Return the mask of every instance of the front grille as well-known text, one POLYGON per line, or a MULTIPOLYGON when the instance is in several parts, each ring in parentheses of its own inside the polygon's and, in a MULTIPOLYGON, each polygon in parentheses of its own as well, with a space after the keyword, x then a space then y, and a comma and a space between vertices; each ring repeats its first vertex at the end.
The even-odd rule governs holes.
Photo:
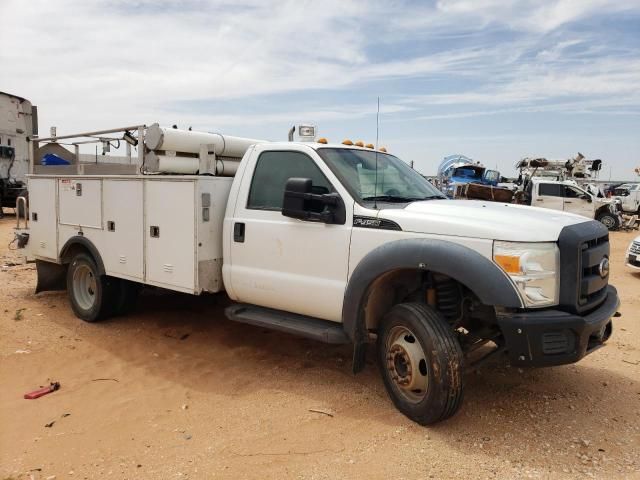
POLYGON ((597 307, 606 297, 608 281, 608 273, 602 278, 601 273, 601 265, 604 259, 609 257, 609 239, 607 229, 600 222, 592 221, 566 227, 561 232, 558 243, 560 251, 561 269, 560 306, 566 310, 576 313, 583 314, 597 307))
POLYGON ((578 301, 579 306, 588 306, 599 300, 603 299, 606 294, 606 288, 608 284, 608 271, 604 278, 601 274, 601 264, 604 258, 608 259, 609 253, 609 239, 608 234, 601 237, 582 243, 582 257, 581 261, 582 273, 582 280, 580 284, 580 289, 578 301))
POLYGON ((640 255, 640 241, 634 241, 631 246, 630 249, 630 253, 638 255, 640 255))

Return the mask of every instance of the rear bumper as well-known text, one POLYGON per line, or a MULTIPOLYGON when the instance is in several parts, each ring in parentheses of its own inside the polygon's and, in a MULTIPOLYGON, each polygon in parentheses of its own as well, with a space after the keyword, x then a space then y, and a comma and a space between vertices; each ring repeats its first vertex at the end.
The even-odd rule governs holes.
POLYGON ((616 313, 620 304, 616 289, 608 285, 606 297, 602 304, 589 314, 582 316, 556 310, 531 311, 516 313, 512 315, 499 317, 498 322, 505 339, 506 347, 511 364, 518 366, 550 366, 574 363, 603 345, 612 333, 611 319, 616 313))

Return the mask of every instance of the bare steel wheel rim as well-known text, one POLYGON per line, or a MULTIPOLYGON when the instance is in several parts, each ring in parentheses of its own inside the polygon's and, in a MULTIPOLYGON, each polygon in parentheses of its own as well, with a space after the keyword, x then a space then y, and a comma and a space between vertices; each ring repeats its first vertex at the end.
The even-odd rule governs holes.
POLYGON ((86 265, 80 265, 75 268, 73 275, 73 289, 74 297, 78 305, 84 310, 88 310, 92 308, 96 300, 97 282, 94 274, 90 267, 86 265))
POLYGON ((606 215, 602 217, 601 222, 602 223, 608 228, 613 228, 615 225, 615 220, 613 217, 606 215))
POLYGON ((416 336, 407 328, 403 326, 395 326, 390 330, 385 343, 386 351, 386 367, 395 388, 405 399, 413 403, 418 403, 424 399, 427 393, 429 384, 428 379, 428 364, 426 356, 416 336))

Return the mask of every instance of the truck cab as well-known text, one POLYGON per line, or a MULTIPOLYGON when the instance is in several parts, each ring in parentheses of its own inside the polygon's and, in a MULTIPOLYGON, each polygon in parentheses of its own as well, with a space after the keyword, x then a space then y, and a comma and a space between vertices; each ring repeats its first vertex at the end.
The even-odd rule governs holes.
POLYGON ((11 94, 0 92, 0 217, 4 216, 2 208, 17 208, 16 202, 18 197, 26 194, 26 176, 29 164, 28 137, 37 133, 37 108, 24 98, 11 94))
POLYGON ((373 347, 386 389, 397 409, 423 426, 449 418, 461 407, 466 373, 493 358, 505 355, 513 366, 550 366, 575 362, 603 345, 610 336, 619 301, 615 288, 609 284, 609 234, 602 224, 584 217, 513 204, 450 200, 398 157, 376 148, 320 141, 261 142, 218 134, 140 127, 136 141, 146 143, 138 166, 128 175, 87 175, 60 167, 42 168, 29 178, 31 192, 29 249, 36 260, 39 290, 51 289, 56 277, 68 292, 76 316, 90 322, 124 313, 142 284, 195 294, 225 292, 233 303, 224 312, 229 319, 329 343, 353 345, 353 372, 364 369, 367 350, 373 347), (162 200, 168 195, 174 199, 175 209, 162 200), (150 166, 166 172, 145 173, 150 166), (175 175, 176 169, 193 173, 175 175))

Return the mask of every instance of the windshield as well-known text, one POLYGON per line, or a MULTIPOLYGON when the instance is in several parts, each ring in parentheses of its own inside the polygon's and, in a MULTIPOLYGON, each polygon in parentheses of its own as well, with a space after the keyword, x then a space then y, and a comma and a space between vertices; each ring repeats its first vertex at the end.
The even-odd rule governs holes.
POLYGON ((477 170, 473 168, 467 167, 460 167, 455 169, 452 176, 457 177, 471 178, 473 179, 477 178, 481 178, 482 174, 482 170, 477 170))
POLYGON ((319 148, 318 153, 351 194, 360 203, 370 201, 406 202, 446 197, 434 187, 423 177, 398 158, 388 154, 372 151, 341 148, 319 148))

